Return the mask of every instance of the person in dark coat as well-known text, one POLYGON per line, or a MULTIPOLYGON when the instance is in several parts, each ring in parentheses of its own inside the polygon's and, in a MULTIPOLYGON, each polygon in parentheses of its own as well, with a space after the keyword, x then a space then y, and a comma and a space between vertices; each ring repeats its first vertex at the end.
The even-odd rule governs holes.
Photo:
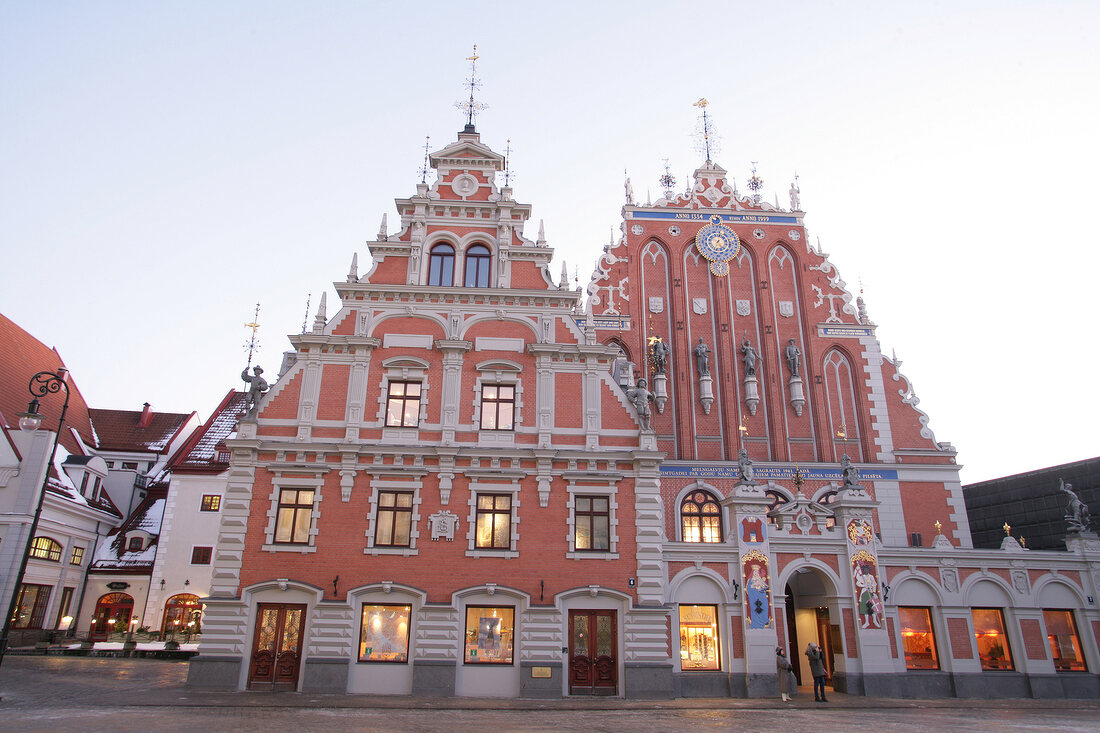
POLYGON ((781 647, 777 647, 776 651, 777 663, 777 673, 782 699, 785 703, 790 701, 790 696, 797 693, 797 680, 794 674, 792 666, 781 647))
POLYGON ((822 649, 815 643, 812 642, 808 644, 805 654, 808 657, 811 674, 813 678, 814 686, 815 701, 822 702, 829 702, 825 696, 825 689, 826 671, 824 663, 824 654, 822 649))

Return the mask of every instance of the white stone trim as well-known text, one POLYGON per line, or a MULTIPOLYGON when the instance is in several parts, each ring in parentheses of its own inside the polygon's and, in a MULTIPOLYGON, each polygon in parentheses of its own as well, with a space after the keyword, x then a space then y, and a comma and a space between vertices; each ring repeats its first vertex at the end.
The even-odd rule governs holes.
POLYGON ((468 501, 467 532, 468 547, 465 556, 476 558, 485 557, 512 558, 520 556, 518 550, 519 528, 520 486, 517 480, 507 484, 487 483, 471 480, 469 488, 470 497, 468 501), (510 539, 509 549, 477 548, 476 542, 477 499, 480 494, 511 494, 510 539))
POLYGON ((619 522, 617 515, 618 508, 617 497, 617 484, 609 483, 605 486, 584 485, 579 487, 573 480, 567 487, 568 500, 566 505, 568 512, 566 520, 568 550, 565 557, 576 560, 613 560, 619 558, 618 549, 619 539, 617 529, 619 522), (606 497, 609 501, 609 550, 575 550, 575 499, 576 495, 595 497, 606 497))
POLYGON ((322 498, 324 479, 320 476, 310 477, 285 477, 277 474, 272 482, 272 490, 269 495, 270 505, 267 514, 268 522, 265 528, 265 544, 260 548, 264 552, 284 552, 304 554, 316 552, 316 537, 318 533, 317 525, 320 514, 320 505, 322 498), (284 489, 310 489, 314 491, 313 509, 311 513, 311 523, 307 545, 276 543, 274 540, 280 493, 284 489))
POLYGON ((385 555, 414 556, 418 554, 417 543, 419 536, 420 507, 422 502, 421 493, 424 482, 418 477, 410 480, 372 479, 370 483, 371 491, 367 526, 365 531, 366 543, 363 553, 369 555, 385 555), (374 540, 376 533, 379 495, 380 491, 412 492, 413 496, 410 521, 410 547, 374 546, 374 540))

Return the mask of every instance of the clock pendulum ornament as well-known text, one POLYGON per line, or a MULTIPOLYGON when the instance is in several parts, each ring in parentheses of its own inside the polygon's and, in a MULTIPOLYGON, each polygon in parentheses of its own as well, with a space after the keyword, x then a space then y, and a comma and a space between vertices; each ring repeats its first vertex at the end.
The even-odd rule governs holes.
POLYGON ((720 277, 725 276, 729 273, 729 262, 740 253, 741 245, 735 232, 721 223, 721 217, 717 215, 711 217, 709 224, 700 229, 696 237, 696 246, 700 254, 710 262, 709 268, 713 275, 720 277))

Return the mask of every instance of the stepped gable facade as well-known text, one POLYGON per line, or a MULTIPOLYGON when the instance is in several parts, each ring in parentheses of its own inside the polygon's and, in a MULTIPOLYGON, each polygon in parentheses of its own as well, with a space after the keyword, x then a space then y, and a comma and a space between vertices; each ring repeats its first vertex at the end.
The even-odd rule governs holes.
POLYGON ((821 645, 832 689, 854 694, 905 696, 1094 696, 1100 692, 1100 543, 1090 531, 1069 532, 1065 551, 1031 551, 1010 535, 995 549, 973 549, 954 447, 936 440, 898 363, 884 356, 861 298, 853 298, 827 256, 809 244, 795 185, 788 210, 740 192, 711 160, 696 171, 688 191, 638 206, 627 184, 621 238, 599 256, 585 301, 551 276, 544 238, 523 235, 530 209, 495 181, 505 162, 468 125, 454 143, 429 157, 438 179, 397 202, 401 230, 371 241, 372 269, 360 277, 356 260, 335 288, 341 301, 331 317, 323 299, 312 330, 292 337, 279 377, 224 444, 231 453, 199 656, 191 662, 191 683, 226 688, 541 697, 593 694, 648 697, 776 695, 775 649, 785 647, 803 683, 810 683, 806 644, 821 645))
POLYGON ((281 376, 225 443, 231 453, 200 655, 191 664, 192 683, 235 687, 393 693, 560 697, 571 689, 615 695, 632 688, 644 695, 651 661, 668 661, 667 614, 663 611, 656 445, 611 373, 621 349, 599 343, 581 308, 581 292, 554 282, 548 269, 553 250, 523 233, 531 209, 494 180, 505 162, 469 125, 454 143, 430 156, 438 181, 417 186, 415 196, 396 200, 401 230, 369 243, 374 267, 360 277, 356 263, 335 287, 341 302, 330 317, 324 299, 311 332, 295 335, 281 376), (574 649, 566 665, 562 648, 574 649))

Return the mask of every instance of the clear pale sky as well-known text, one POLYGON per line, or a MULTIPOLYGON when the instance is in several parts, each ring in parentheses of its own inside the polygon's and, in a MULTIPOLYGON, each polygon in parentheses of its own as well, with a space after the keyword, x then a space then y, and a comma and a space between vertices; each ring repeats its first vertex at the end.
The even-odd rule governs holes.
POLYGON ((0 311, 62 354, 89 403, 97 407, 208 413, 238 381, 254 306, 261 302, 259 363, 274 374, 312 295, 311 322, 320 294, 344 278, 354 251, 364 273, 383 212, 397 230, 393 199, 413 194, 427 134, 435 150, 454 140, 464 121, 457 110, 472 44, 478 43, 482 139, 500 152, 511 139, 515 199, 535 206, 528 238, 544 219, 557 277, 563 257, 585 287, 600 250, 620 221, 625 169, 639 198, 656 195, 665 157, 681 183, 701 161, 692 139, 698 98, 707 97, 722 147, 714 157, 743 186, 754 160, 767 196, 782 203, 797 171, 808 228, 855 293, 861 284, 886 354, 895 349, 939 440, 955 444, 966 483, 1098 455, 1096 327, 1098 122, 1100 2, 539 3, 425 2, 0 2, 0 311))

